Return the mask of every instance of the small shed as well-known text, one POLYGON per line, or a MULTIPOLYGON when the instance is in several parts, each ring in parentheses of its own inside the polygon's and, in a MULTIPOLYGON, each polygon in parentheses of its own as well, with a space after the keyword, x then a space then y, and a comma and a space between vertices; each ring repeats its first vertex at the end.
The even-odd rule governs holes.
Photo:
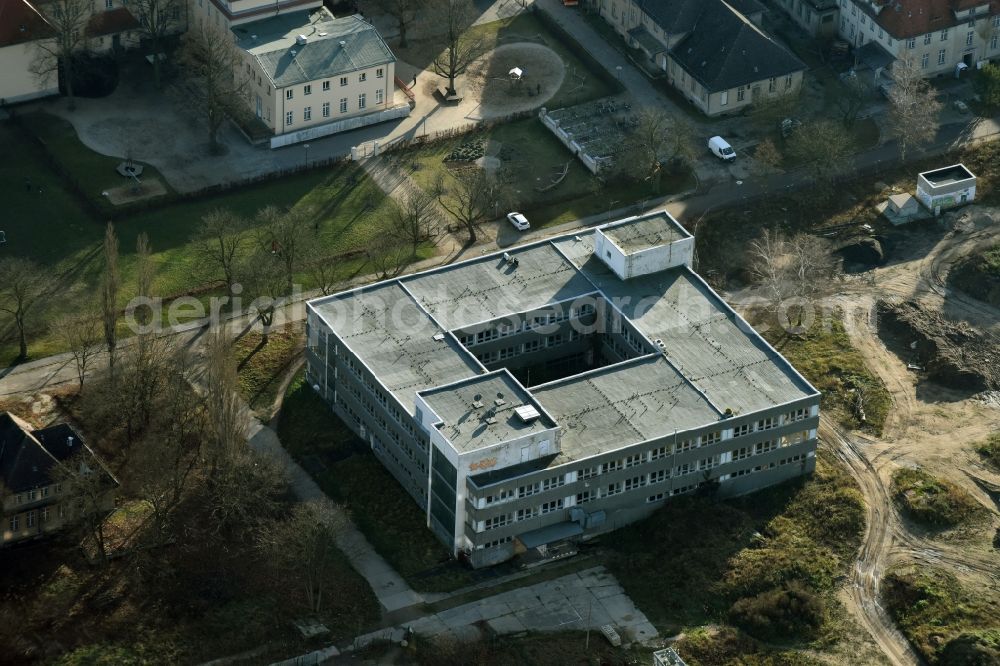
POLYGON ((962 164, 956 164, 947 167, 925 172, 919 174, 917 182, 917 200, 936 216, 943 210, 971 203, 975 197, 977 177, 962 164))

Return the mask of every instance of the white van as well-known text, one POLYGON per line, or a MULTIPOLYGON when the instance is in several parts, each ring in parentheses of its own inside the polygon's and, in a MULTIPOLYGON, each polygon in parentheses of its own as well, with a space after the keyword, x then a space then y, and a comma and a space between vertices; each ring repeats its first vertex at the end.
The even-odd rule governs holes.
POLYGON ((725 161, 731 161, 736 158, 736 154, 731 145, 720 136, 714 136, 708 140, 708 148, 712 154, 725 161))

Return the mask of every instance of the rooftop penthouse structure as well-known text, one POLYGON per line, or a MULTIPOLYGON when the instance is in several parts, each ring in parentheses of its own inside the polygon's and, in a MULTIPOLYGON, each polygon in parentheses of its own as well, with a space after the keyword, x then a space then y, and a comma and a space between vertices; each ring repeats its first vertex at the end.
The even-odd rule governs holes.
POLYGON ((466 555, 474 566, 488 566, 540 545, 599 534, 642 518, 677 495, 703 489, 725 496, 744 494, 814 470, 819 393, 691 269, 694 238, 666 212, 653 212, 308 302, 307 379, 313 387, 366 443, 423 510, 425 523, 457 556, 466 555))

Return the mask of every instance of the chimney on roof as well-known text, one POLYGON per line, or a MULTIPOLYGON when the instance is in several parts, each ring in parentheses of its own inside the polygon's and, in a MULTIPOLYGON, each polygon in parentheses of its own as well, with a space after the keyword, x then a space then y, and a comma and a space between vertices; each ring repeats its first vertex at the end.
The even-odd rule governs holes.
POLYGON ((306 45, 308 41, 308 37, 305 35, 301 34, 297 36, 296 41, 297 45, 302 46, 306 45))

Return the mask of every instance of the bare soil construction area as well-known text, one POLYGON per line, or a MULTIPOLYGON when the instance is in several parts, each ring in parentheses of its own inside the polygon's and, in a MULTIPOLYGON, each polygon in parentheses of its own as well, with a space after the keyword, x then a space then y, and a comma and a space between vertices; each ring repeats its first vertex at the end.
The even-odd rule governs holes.
POLYGON ((871 633, 893 665, 919 663, 920 657, 893 623, 882 602, 880 584, 890 567, 911 564, 942 568, 957 578, 964 588, 1000 598, 1000 553, 991 542, 1000 522, 997 500, 988 490, 1000 482, 1000 475, 984 466, 971 445, 1000 430, 1000 310, 946 285, 950 267, 984 242, 1000 241, 1000 210, 969 207, 944 218, 942 227, 934 225, 899 230, 887 264, 862 275, 849 276, 843 289, 831 300, 845 312, 845 325, 852 342, 891 393, 893 404, 880 438, 849 432, 826 417, 821 428, 822 445, 832 446, 857 478, 868 506, 868 527, 851 584, 843 589, 842 599, 871 633), (902 517, 890 498, 890 476, 899 467, 920 467, 963 488, 985 509, 985 519, 961 528, 930 533, 902 517))

